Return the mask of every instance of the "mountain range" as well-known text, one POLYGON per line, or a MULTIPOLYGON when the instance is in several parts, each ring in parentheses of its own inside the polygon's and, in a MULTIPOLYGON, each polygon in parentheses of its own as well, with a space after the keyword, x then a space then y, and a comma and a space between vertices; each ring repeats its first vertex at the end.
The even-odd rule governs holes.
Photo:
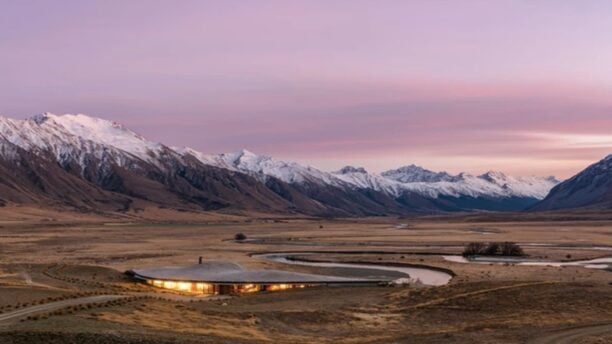
MULTIPOLYGON (((194 211, 258 212, 320 216, 369 216, 485 210, 492 211, 517 211, 527 209, 556 209, 572 206, 585 206, 591 199, 578 189, 607 167, 599 167, 579 178, 575 177, 561 184, 553 177, 515 177, 492 171, 479 175, 433 172, 412 164, 376 174, 359 167, 347 166, 335 172, 322 171, 316 168, 253 153, 247 150, 224 154, 206 154, 191 148, 169 146, 151 141, 118 123, 84 115, 57 115, 46 113, 24 120, 0 117, 0 205, 15 204, 35 204, 43 206, 66 207, 88 211, 135 211, 152 207, 194 211), (571 195, 577 199, 572 203, 565 200, 571 195)), ((609 192, 602 191, 597 200, 604 203, 610 201, 609 192)), ((590 187, 597 188, 611 180, 605 178, 590 187)))

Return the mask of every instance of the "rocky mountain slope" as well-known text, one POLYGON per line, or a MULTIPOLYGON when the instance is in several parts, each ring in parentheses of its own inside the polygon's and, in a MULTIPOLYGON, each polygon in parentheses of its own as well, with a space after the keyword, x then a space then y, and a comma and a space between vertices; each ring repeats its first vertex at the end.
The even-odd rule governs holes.
POLYGON ((407 166, 377 174, 370 173, 362 168, 347 166, 335 172, 325 172, 309 166, 305 166, 292 162, 286 162, 244 150, 240 152, 216 155, 206 155, 189 148, 176 149, 183 154, 193 156, 205 164, 231 170, 244 172, 264 182, 272 177, 299 188, 307 184, 310 190, 316 186, 364 192, 370 194, 377 193, 381 196, 392 199, 400 207, 420 211, 443 210, 447 211, 484 210, 521 210, 536 203, 547 195, 550 189, 559 183, 554 177, 512 177, 499 172, 488 172, 477 177, 464 173, 453 175, 443 172, 433 172, 414 165, 407 166))
POLYGON ((459 175, 429 171, 413 165, 378 174, 369 173, 362 168, 346 167, 336 172, 327 172, 293 162, 286 162, 244 150, 237 153, 210 155, 187 148, 172 148, 160 143, 150 141, 120 124, 84 115, 63 115, 43 114, 23 121, 0 116, 0 205, 28 203, 53 206, 68 206, 77 209, 107 211, 135 211, 143 207, 157 207, 188 210, 247 211, 290 214, 297 213, 318 216, 365 216, 473 210, 518 210, 531 205, 543 197, 557 182, 553 178, 513 177, 491 172, 481 176, 459 175))
MULTIPOLYGON (((154 206, 196 210, 217 210, 225 208, 246 209, 267 212, 285 212, 293 208, 291 204, 247 175, 205 165, 194 159, 188 159, 164 145, 153 143, 118 124, 81 115, 70 115, 60 116, 45 114, 26 120, 0 118, 0 139, 4 144, 0 158, 7 171, 0 176, 0 184, 8 191, 0 195, 4 202, 30 202, 55 205, 60 204, 77 208, 96 210, 133 210, 141 206, 154 206), (20 178, 11 177, 10 172, 18 166, 20 178), (25 188, 28 192, 25 200, 21 190, 25 188)), ((320 206, 314 202, 306 205, 316 209, 320 206)))
POLYGON ((532 208, 532 210, 553 210, 577 208, 608 209, 612 209, 612 155, 608 155, 606 158, 590 166, 575 176, 561 183, 552 189, 548 196, 532 208))

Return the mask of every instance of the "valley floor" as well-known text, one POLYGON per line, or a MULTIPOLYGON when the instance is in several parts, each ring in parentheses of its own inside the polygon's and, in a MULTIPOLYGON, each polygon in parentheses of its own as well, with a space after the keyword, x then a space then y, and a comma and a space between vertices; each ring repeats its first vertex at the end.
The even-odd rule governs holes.
POLYGON ((577 260, 612 256, 612 222, 604 216, 578 217, 503 215, 406 219, 316 220, 294 219, 246 220, 238 217, 214 218, 207 222, 171 224, 159 223, 149 224, 89 216, 74 218, 43 216, 5 218, 0 224, 0 343, 264 343, 268 342, 325 343, 612 343, 612 271, 574 266, 560 267, 462 263, 445 260, 442 255, 460 254, 465 243, 475 241, 513 241, 519 243, 531 258, 549 260, 577 260), (320 288, 209 298, 183 296, 130 281, 122 272, 131 268, 195 264, 200 255, 206 260, 230 260, 249 268, 270 268, 331 275, 347 275, 365 273, 338 268, 287 265, 250 257, 257 252, 317 252, 307 257, 312 260, 429 266, 452 271, 456 275, 447 286, 367 287, 320 288), (239 231, 247 236, 246 242, 238 243, 232 239, 239 231))

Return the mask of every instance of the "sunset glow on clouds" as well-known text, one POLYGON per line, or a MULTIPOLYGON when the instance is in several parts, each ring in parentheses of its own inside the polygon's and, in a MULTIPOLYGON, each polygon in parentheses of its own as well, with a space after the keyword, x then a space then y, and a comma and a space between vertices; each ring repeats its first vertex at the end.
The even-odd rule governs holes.
POLYGON ((480 172, 493 169, 519 174, 568 176, 612 152, 612 4, 608 1, 310 1, 23 1, 4 2, 0 14, 0 114, 22 118, 39 112, 84 113, 119 121, 151 138, 172 145, 187 145, 211 154, 244 148, 329 169, 352 163, 376 171, 413 163, 437 170, 480 172))

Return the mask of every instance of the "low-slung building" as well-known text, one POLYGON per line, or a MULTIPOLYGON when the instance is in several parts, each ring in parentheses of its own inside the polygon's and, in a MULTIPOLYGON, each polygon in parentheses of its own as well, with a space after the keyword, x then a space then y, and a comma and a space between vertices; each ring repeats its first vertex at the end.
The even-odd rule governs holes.
POLYGON ((221 294, 244 293, 263 291, 273 291, 325 285, 376 285, 384 281, 369 279, 359 279, 300 273, 276 270, 247 270, 235 263, 219 261, 210 261, 190 266, 175 266, 128 270, 128 274, 139 280, 154 286, 188 293, 203 294, 221 294))

